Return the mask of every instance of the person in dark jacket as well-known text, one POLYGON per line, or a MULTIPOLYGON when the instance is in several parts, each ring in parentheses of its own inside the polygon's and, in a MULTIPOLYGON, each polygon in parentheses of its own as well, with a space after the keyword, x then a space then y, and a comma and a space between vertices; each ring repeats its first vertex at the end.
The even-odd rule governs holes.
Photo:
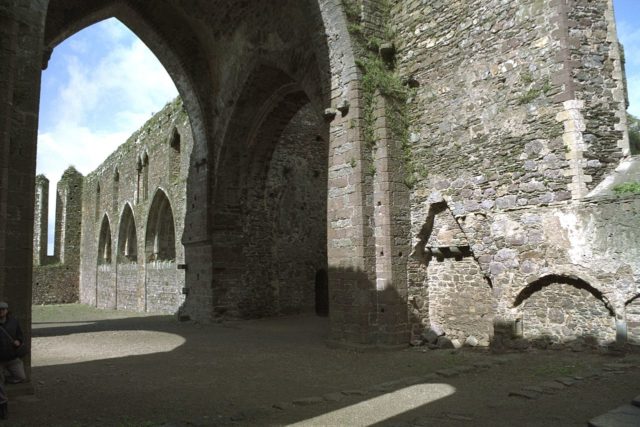
MULTIPOLYGON (((4 379, 4 371, 7 370, 12 377, 6 381, 13 383, 18 383, 24 381, 26 377, 23 363, 19 356, 19 349, 24 343, 24 337, 18 321, 13 317, 8 314, 8 304, 5 302, 0 302, 0 378, 4 379)), ((4 387, 4 381, 0 381, 0 419, 6 419, 8 415, 7 405, 8 401, 4 387)))

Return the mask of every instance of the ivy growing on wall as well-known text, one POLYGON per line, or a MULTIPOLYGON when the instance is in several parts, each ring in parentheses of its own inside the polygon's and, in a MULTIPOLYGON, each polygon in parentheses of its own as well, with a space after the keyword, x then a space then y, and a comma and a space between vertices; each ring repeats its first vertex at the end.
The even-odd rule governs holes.
MULTIPOLYGON (((376 147, 375 130, 375 118, 376 100, 378 95, 383 96, 387 105, 386 118, 392 137, 400 141, 402 149, 405 172, 405 184, 411 188, 415 183, 414 168, 409 142, 409 125, 407 107, 407 103, 413 91, 400 78, 395 71, 395 62, 393 56, 394 32, 390 25, 392 4, 389 0, 381 0, 371 3, 376 5, 380 21, 385 23, 383 27, 374 29, 366 27, 362 19, 363 13, 361 0, 341 0, 348 20, 348 29, 352 38, 356 43, 356 63, 361 73, 361 88, 364 104, 364 134, 365 142, 372 151, 371 160, 376 147)), ((375 175, 375 168, 373 164, 369 169, 369 175, 375 175)))

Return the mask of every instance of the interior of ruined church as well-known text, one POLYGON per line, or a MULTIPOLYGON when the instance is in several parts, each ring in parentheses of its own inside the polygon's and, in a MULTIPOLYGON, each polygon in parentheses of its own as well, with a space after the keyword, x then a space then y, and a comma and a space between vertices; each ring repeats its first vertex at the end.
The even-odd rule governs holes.
POLYGON ((53 414, 62 425, 437 425, 607 425, 609 419, 639 420, 640 405, 633 401, 640 363, 639 166, 629 89, 635 80, 625 77, 625 51, 617 32, 613 0, 483 0, 439 2, 367 0, 198 1, 84 0, 0 0, 0 295, 22 326, 33 351, 24 359, 27 381, 7 388, 13 419, 40 426, 53 414), (59 178, 35 173, 42 144, 43 74, 61 46, 84 29, 114 18, 147 47, 168 74, 179 94, 143 120, 96 168, 83 172, 70 163, 59 178), (92 414, 80 409, 91 396, 108 403, 92 414), (162 381, 177 393, 153 400, 162 381))

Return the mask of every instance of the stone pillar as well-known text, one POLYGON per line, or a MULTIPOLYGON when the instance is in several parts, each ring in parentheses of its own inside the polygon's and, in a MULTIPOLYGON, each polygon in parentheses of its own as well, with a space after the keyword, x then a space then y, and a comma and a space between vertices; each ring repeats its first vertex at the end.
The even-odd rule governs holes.
POLYGON ((78 172, 75 168, 69 167, 63 174, 57 186, 56 225, 56 236, 54 254, 58 261, 70 267, 75 268, 79 268, 82 204, 82 195, 83 175, 78 172))
MULTIPOLYGON (((330 294, 330 341, 334 343, 370 346, 376 342, 375 324, 377 320, 375 302, 376 297, 375 280, 375 250, 370 222, 371 216, 371 196, 368 192, 365 176, 365 152, 363 108, 357 81, 351 81, 347 93, 352 94, 346 101, 350 106, 347 114, 343 113, 338 114, 331 124, 330 139, 328 186, 328 231, 327 235, 330 294)), ((333 99, 335 105, 344 104, 344 98, 333 99)))
POLYGON ((43 175, 38 175, 36 178, 34 218, 34 235, 33 266, 40 266, 46 264, 48 241, 48 220, 49 186, 49 180, 43 175))
POLYGON ((407 302, 407 283, 406 262, 410 247, 407 237, 409 224, 407 187, 403 183, 403 172, 401 148, 390 131, 389 116, 389 108, 384 97, 378 95, 375 113, 375 126, 374 133, 376 143, 373 161, 374 228, 376 255, 376 275, 378 346, 405 346, 409 341, 409 331, 407 302))
MULTIPOLYGON (((10 0, 3 2, 0 8, 0 297, 8 302, 25 330, 27 341, 31 336, 31 310, 34 202, 36 151, 43 32, 47 1, 43 0, 23 1, 10 0)), ((26 360, 27 373, 30 377, 30 360, 26 360)))

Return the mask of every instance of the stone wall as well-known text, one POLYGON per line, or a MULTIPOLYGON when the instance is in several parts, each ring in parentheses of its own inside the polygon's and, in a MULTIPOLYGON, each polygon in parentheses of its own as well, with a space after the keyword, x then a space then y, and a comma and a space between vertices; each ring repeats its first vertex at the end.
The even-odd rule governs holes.
POLYGON ((36 180, 36 199, 34 217, 34 259, 32 289, 32 303, 38 304, 74 303, 79 301, 79 278, 80 254, 82 197, 83 176, 71 166, 63 174, 57 185, 54 245, 54 252, 52 256, 47 256, 48 232, 48 180, 43 176, 38 176, 36 180))
POLYGON ((180 241, 184 227, 186 181, 189 158, 193 144, 190 124, 179 98, 169 104, 146 123, 95 170, 86 177, 83 196, 81 261, 80 278, 80 299, 83 303, 109 308, 170 313, 177 313, 183 301, 184 271, 177 268, 184 263, 184 250, 180 241), (105 243, 101 248, 101 234, 105 243))
MULTIPOLYGON (((25 154, 35 148, 35 113, 24 115, 38 98, 32 57, 39 61, 64 38, 94 20, 116 15, 152 48, 175 79, 190 119, 164 111, 136 134, 84 181, 80 301, 100 306, 175 311, 203 322, 220 317, 253 317, 312 309, 312 270, 328 271, 330 312, 329 339, 334 344, 387 347, 407 344, 410 332, 438 325, 460 340, 469 334, 501 345, 524 346, 536 336, 552 336, 557 341, 574 341, 584 334, 603 344, 622 337, 627 316, 630 337, 637 338, 638 266, 637 262, 637 199, 588 199, 589 192, 608 176, 626 154, 623 79, 610 0, 453 0, 449 1, 315 0, 186 2, 171 0, 151 4, 135 0, 60 0, 54 3, 31 2, 31 15, 14 7, 3 46, 1 67, 14 77, 13 60, 32 71, 33 81, 15 86, 29 103, 23 111, 9 96, 0 93, 0 107, 11 120, 0 121, 0 138, 24 142, 25 154), (327 183, 316 192, 316 177, 301 166, 325 164, 327 183), (24 23, 41 16, 46 29, 36 26, 29 38, 18 37, 24 23), (10 52, 33 39, 31 54, 10 52), (471 325, 479 317, 495 320, 493 330, 485 323, 471 325), (562 319, 554 307, 558 301, 567 306, 562 319), (293 140, 305 141, 306 147, 292 145, 293 140), (319 242, 326 238, 326 258, 319 242), (176 133, 182 141, 176 152, 176 133)), ((32 254, 30 232, 12 235, 25 203, 0 184, 12 225, 0 235, 32 254)), ((12 183, 32 182, 7 166, 9 158, 33 166, 18 151, 1 159, 12 183)), ((3 248, 0 244, 0 257, 5 266, 25 267, 3 248)), ((0 81, 10 94, 14 84, 0 81)))
MULTIPOLYGON (((414 260, 409 261, 409 309, 414 317, 414 337, 420 326, 442 329, 441 322, 467 314, 465 308, 455 306, 444 290, 462 285, 463 279, 451 285, 441 278, 456 276, 458 265, 450 258, 438 265, 432 249, 444 256, 452 256, 448 246, 460 248, 458 243, 439 244, 439 232, 450 239, 451 230, 462 231, 470 254, 478 262, 478 284, 485 280, 494 289, 484 294, 489 317, 510 322, 523 321, 521 309, 528 313, 524 325, 527 338, 548 333, 569 341, 577 335, 594 335, 599 343, 610 342, 615 335, 615 319, 599 300, 590 317, 566 316, 574 331, 559 333, 548 319, 540 320, 541 309, 513 305, 518 291, 538 277, 553 273, 572 275, 587 269, 597 277, 607 274, 606 260, 592 252, 592 236, 599 233, 597 226, 577 231, 563 241, 563 226, 568 233, 567 215, 583 226, 591 222, 583 217, 592 209, 606 209, 613 201, 567 202, 582 198, 615 168, 626 152, 622 125, 624 84, 620 71, 619 50, 610 2, 562 1, 457 1, 427 4, 407 1, 393 5, 393 24, 397 51, 396 62, 400 78, 416 88, 408 104, 409 128, 407 142, 411 152, 411 208, 414 260), (434 226, 432 210, 445 201, 455 218, 457 227, 434 226), (598 260, 576 262, 571 256, 578 251, 587 251, 598 260), (570 242, 576 240, 583 246, 579 250, 570 242), (593 322, 599 332, 589 329, 589 322, 593 322)), ((604 292, 606 298, 621 299, 638 279, 637 273, 624 279, 584 281, 604 292)), ((623 270, 637 268, 638 263, 620 252, 613 255, 623 270)), ((575 303, 567 312, 582 307, 582 294, 569 292, 564 298, 575 303)), ((543 293, 531 296, 553 306, 552 286, 543 293)), ((628 234, 619 221, 611 234, 628 234)), ((634 212, 620 221, 633 221, 634 212)), ((619 303, 615 315, 625 311, 619 303)), ((597 224, 608 229, 613 225, 597 224)))

